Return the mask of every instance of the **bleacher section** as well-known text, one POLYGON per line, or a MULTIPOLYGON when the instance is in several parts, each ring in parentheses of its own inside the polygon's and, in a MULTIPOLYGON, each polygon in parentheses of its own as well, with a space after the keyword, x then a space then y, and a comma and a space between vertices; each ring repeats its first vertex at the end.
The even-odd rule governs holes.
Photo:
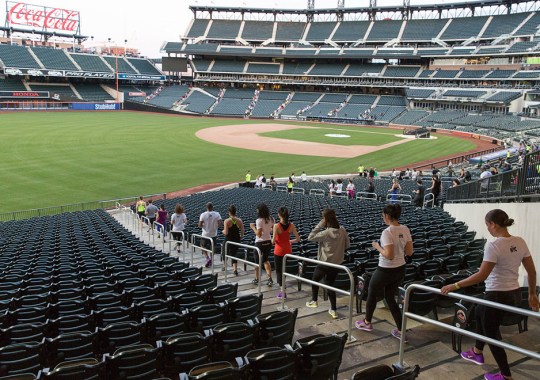
POLYGON ((126 58, 129 63, 133 66, 138 70, 140 74, 157 75, 161 75, 161 72, 153 65, 146 59, 132 58, 126 58))
POLYGON ((231 20, 213 20, 209 31, 207 37, 209 38, 230 39, 234 40, 238 36, 241 24, 241 21, 231 20))
POLYGON ((245 62, 241 61, 215 60, 211 70, 213 72, 243 72, 244 70, 245 62))
POLYGON ((29 48, 15 45, 0 44, 0 59, 6 67, 25 68, 29 68, 40 69, 41 67, 31 54, 28 49, 29 48))
POLYGON ((388 66, 385 71, 383 75, 385 77, 414 77, 419 72, 420 68, 420 66, 388 66))
POLYGON ((75 60, 78 65, 83 71, 96 72, 112 72, 111 67, 115 68, 115 65, 110 67, 103 61, 102 57, 98 55, 88 54, 70 53, 71 57, 75 60))
POLYGON ((121 73, 135 74, 137 73, 128 63, 123 57, 107 56, 103 56, 103 57, 112 68, 116 71, 117 63, 118 65, 118 72, 121 73))
POLYGON ((403 21, 399 20, 380 20, 382 21, 374 22, 366 41, 371 42, 380 42, 389 41, 393 39, 397 38, 399 32, 401 28, 403 21))
POLYGON ((250 62, 246 71, 248 73, 272 74, 278 74, 280 69, 280 64, 276 63, 256 63, 250 62))
POLYGON ((186 105, 185 110, 191 112, 203 114, 214 104, 216 100, 212 97, 205 94, 199 91, 192 91, 188 97, 181 104, 186 105))
POLYGON ((0 91, 25 91, 27 90, 22 81, 18 79, 6 78, 4 79, 0 78, 0 91))
POLYGON ((275 110, 284 102, 280 100, 269 100, 259 99, 251 114, 252 117, 270 117, 275 110))
POLYGON ((304 29, 306 24, 297 22, 277 22, 276 32, 275 37, 276 42, 294 42, 300 40, 303 35, 304 29))
POLYGON ((500 15, 494 16, 490 23, 486 29, 482 34, 482 38, 495 38, 502 35, 507 34, 511 34, 515 28, 519 26, 529 15, 529 13, 516 13, 518 14, 500 15))
POLYGON ((44 66, 46 69, 51 69, 79 70, 68 57, 63 49, 59 49, 34 47, 32 50, 44 66))
POLYGON ((164 87, 164 89, 155 97, 151 99, 147 100, 147 103, 160 107, 168 109, 172 107, 175 102, 179 101, 182 96, 189 90, 189 87, 184 85, 174 85, 172 86, 164 87))
POLYGON ((107 100, 114 100, 114 98, 108 93, 98 84, 75 84, 74 86, 77 91, 84 101, 95 102, 99 102, 107 100))
POLYGON ((465 40, 471 37, 476 37, 480 32, 484 26, 488 18, 487 16, 475 16, 477 17, 458 18, 454 18, 446 29, 443 33, 440 38, 443 40, 465 40))
POLYGON ((332 40, 336 42, 348 42, 353 43, 364 38, 366 32, 370 24, 370 21, 342 21, 339 26, 333 35, 332 40))
POLYGON ((264 41, 270 39, 272 36, 274 25, 274 23, 269 21, 245 21, 244 26, 242 32, 242 38, 248 41, 264 41))
POLYGON ((336 26, 336 22, 312 22, 306 37, 306 41, 311 42, 323 42, 328 39, 330 35, 336 26))
POLYGON ((402 35, 401 38, 404 41, 410 41, 408 40, 417 41, 427 41, 431 40, 432 36, 437 36, 445 25, 445 20, 416 20, 408 20, 402 35))
POLYGON ((207 19, 194 19, 192 25, 191 25, 189 30, 186 34, 187 39, 188 38, 192 38, 193 39, 204 35, 206 30, 208 26, 209 20, 207 19))
POLYGON ((80 100, 75 94, 69 86, 53 85, 43 85, 35 83, 28 83, 33 91, 49 91, 51 95, 57 94, 71 99, 74 101, 78 101, 80 100))
POLYGON ((223 98, 213 109, 210 113, 214 115, 223 115, 234 116, 243 115, 247 109, 252 99, 228 98, 223 98))
POLYGON ((405 112, 395 119, 393 121, 394 124, 411 125, 416 125, 416 123, 429 114, 427 111, 419 110, 410 110, 405 112))

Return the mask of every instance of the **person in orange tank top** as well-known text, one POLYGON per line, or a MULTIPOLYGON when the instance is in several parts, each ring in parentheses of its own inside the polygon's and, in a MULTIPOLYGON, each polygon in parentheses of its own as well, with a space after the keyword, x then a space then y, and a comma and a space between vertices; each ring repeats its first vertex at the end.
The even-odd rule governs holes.
MULTIPOLYGON (((300 237, 294 224, 289 222, 289 212, 286 207, 282 207, 278 210, 279 222, 273 226, 273 233, 272 242, 275 246, 274 251, 274 256, 277 279, 280 287, 282 286, 283 262, 283 257, 287 254, 292 253, 292 244, 297 243, 301 241, 300 237), (295 238, 291 241, 290 236, 292 233, 295 238)), ((280 291, 278 294, 278 300, 287 295, 280 291)))

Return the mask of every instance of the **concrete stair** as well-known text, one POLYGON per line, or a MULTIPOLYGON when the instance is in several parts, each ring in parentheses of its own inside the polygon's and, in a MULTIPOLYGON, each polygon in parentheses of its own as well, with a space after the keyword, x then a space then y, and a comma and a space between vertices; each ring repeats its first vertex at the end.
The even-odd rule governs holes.
MULTIPOLYGON (((461 359, 452 349, 450 332, 428 324, 422 324, 409 319, 407 336, 409 341, 405 348, 404 360, 411 366, 418 364, 421 368, 419 380, 454 380, 458 379, 481 380, 485 372, 497 372, 497 367, 488 347, 484 350, 486 365, 479 366, 461 359)), ((378 364, 391 365, 398 362, 399 341, 390 334, 395 325, 389 312, 381 301, 373 317, 374 330, 370 332, 361 331, 353 327, 352 334, 356 340, 346 345, 343 356, 338 379, 347 380, 357 371, 378 364)), ((300 338, 316 334, 345 333, 348 328, 348 298, 341 296, 337 297, 338 319, 334 320, 328 315, 329 301, 323 300, 321 289, 317 308, 306 308, 305 303, 311 298, 311 286, 303 283, 301 292, 297 290, 296 280, 288 280, 286 307, 290 309, 299 308, 293 342, 300 338)), ((529 331, 519 334, 516 326, 501 327, 503 341, 540 353, 540 321, 529 319, 528 326, 529 331)), ((511 351, 507 352, 514 380, 540 379, 540 362, 511 351)), ((239 263, 239 276, 234 276, 232 269, 228 266, 228 280, 239 284, 238 295, 255 294, 258 288, 250 282, 254 279, 254 270, 249 267, 245 271, 243 265, 239 263)), ((279 310, 282 301, 276 298, 279 291, 274 271, 273 273, 274 286, 270 287, 266 286, 266 275, 262 276, 263 313, 279 310)), ((219 256, 215 255, 215 272, 219 275, 218 284, 224 283, 224 276, 219 256)), ((452 309, 439 310, 439 320, 448 323, 452 321, 452 309)), ((195 252, 194 259, 196 266, 204 266, 204 261, 200 252, 195 252)), ((470 339, 464 336, 461 349, 466 350, 475 343, 470 339)), ((364 316, 353 313, 353 322, 364 316)), ((191 252, 189 248, 185 258, 190 260, 191 252)), ((202 273, 210 273, 210 268, 204 268, 202 273)), ((140 238, 147 240, 147 233, 140 238)), ((179 255, 174 251, 173 256, 179 255)), ((160 250, 161 245, 155 247, 160 250)))

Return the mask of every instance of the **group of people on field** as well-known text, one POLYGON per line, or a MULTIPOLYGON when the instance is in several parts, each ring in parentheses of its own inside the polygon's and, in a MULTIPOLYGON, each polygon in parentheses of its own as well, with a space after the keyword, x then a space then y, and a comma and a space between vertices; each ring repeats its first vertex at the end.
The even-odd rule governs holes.
MULTIPOLYGON (((521 292, 518 280, 518 268, 523 265, 527 273, 529 290, 528 301, 532 310, 539 311, 539 301, 536 292, 536 270, 531 254, 524 240, 520 237, 511 235, 507 228, 515 223, 503 210, 495 209, 488 212, 484 219, 488 232, 496 239, 486 244, 482 263, 478 271, 467 278, 443 287, 440 292, 444 295, 485 281, 485 300, 517 307, 521 302, 521 292)), ((382 218, 387 227, 383 231, 379 241, 373 241, 372 246, 379 254, 378 265, 371 278, 367 295, 365 317, 355 322, 356 329, 371 332, 374 328, 372 319, 379 299, 384 299, 396 325, 391 334, 398 339, 407 341, 406 333, 401 331, 402 315, 395 296, 405 276, 406 258, 414 255, 413 242, 409 228, 399 223, 401 205, 389 203, 383 207, 382 218)), ((281 286, 277 299, 287 298, 282 282, 284 256, 293 253, 293 245, 302 242, 296 227, 289 217, 289 210, 281 206, 277 211, 277 220, 273 218, 267 205, 261 202, 257 207, 256 221, 248 225, 255 235, 254 243, 261 253, 262 268, 256 270, 253 285, 263 281, 260 277, 264 270, 266 285, 274 285, 269 257, 273 249, 277 283, 281 286)), ((317 260, 321 262, 315 269, 312 278, 314 282, 332 286, 340 270, 331 264, 339 265, 344 262, 345 252, 350 246, 348 232, 340 225, 335 210, 327 208, 322 211, 322 218, 309 234, 307 240, 318 243, 317 260)), ((214 211, 212 203, 207 203, 205 212, 200 215, 198 225, 202 230, 203 242, 212 240, 215 246, 218 230, 222 225, 227 250, 228 257, 236 257, 239 247, 226 241, 240 243, 245 233, 244 221, 237 217, 236 205, 229 205, 227 218, 223 220, 218 212, 214 211)), ((478 334, 494 339, 501 339, 499 328, 505 313, 499 309, 479 304, 476 308, 476 329, 478 334)), ((505 350, 494 345, 488 344, 500 370, 497 374, 486 373, 484 377, 488 380, 512 379, 505 350)), ((473 347, 461 353, 462 359, 479 364, 484 364, 484 342, 478 339, 473 347)), ((158 209, 151 201, 143 205, 141 198, 136 205, 137 213, 151 220, 159 220, 163 206, 158 209)), ((183 208, 178 203, 171 218, 172 233, 183 231, 187 221, 183 208)), ((335 291, 328 290, 330 305, 328 312, 333 319, 338 318, 335 291)), ((314 308, 319 306, 318 300, 319 286, 313 284, 311 297, 305 307, 314 308)), ((206 258, 206 267, 212 266, 212 248, 207 246, 201 252, 206 258)), ((238 275, 237 261, 232 259, 233 274, 238 275)), ((181 236, 175 236, 174 240, 180 240, 181 236)))

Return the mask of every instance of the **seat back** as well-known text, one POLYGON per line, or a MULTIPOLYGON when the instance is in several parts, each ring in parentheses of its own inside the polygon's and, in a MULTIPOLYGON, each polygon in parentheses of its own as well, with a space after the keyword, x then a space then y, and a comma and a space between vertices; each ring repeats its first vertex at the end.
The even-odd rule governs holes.
POLYGON ((95 357, 98 353, 97 344, 97 334, 86 331, 83 332, 67 333, 59 335, 54 338, 47 338, 45 341, 45 346, 46 360, 49 366, 53 367, 62 362, 68 360, 76 360, 95 357))
POLYGON ((237 369, 233 367, 230 363, 226 362, 214 362, 195 367, 190 371, 189 375, 181 374, 179 379, 183 380, 241 380, 241 372, 237 369))
POLYGON ((190 280, 190 290, 194 292, 201 292, 213 288, 217 286, 217 273, 215 274, 204 274, 190 280))
POLYGON ((347 334, 340 335, 322 336, 319 335, 300 339, 294 343, 294 348, 298 350, 299 360, 299 377, 303 379, 337 379, 338 372, 342 359, 343 350, 347 339, 347 334))
POLYGON ((256 318, 259 328, 256 337, 256 347, 281 346, 287 344, 291 345, 294 332, 294 328, 298 312, 297 308, 292 311, 285 310, 272 312, 260 315, 256 318))
POLYGON ((211 329, 222 323, 226 323, 227 311, 227 306, 219 304, 210 304, 206 305, 202 305, 189 309, 188 319, 189 321, 189 327, 190 331, 198 332, 202 332, 207 329, 211 329))
POLYGON ((51 371, 44 371, 39 379, 60 380, 99 380, 104 379, 104 362, 99 362, 95 359, 76 360, 75 361, 63 362, 59 364, 51 371))
POLYGON ((105 359, 107 371, 107 378, 112 379, 123 379, 127 380, 152 379, 158 377, 157 366, 158 368, 158 350, 147 344, 120 348, 111 356, 106 355, 105 359))
POLYGON ((146 337, 149 342, 160 340, 165 340, 174 335, 187 332, 187 327, 186 316, 175 312, 170 312, 166 313, 162 313, 154 315, 144 320, 146 327, 146 337))
POLYGON ((212 356, 214 360, 234 362, 234 358, 243 356, 254 348, 254 339, 256 327, 253 325, 240 322, 219 324, 212 330, 213 340, 213 349, 212 356))
POLYGON ((0 376, 15 375, 28 373, 37 374, 42 367, 46 364, 44 358, 44 350, 43 343, 31 342, 32 343, 20 344, 14 344, 0 347, 0 376))
POLYGON ((120 322, 107 325, 105 328, 99 329, 99 345, 101 354, 111 353, 122 347, 138 345, 146 342, 144 335, 145 325, 134 322, 120 322))
POLYGON ((394 372, 390 366, 382 364, 377 365, 360 370, 352 375, 351 380, 385 380, 389 377, 394 375, 394 372))
POLYGON ((261 314, 261 311, 263 295, 262 294, 258 295, 251 294, 235 298, 228 301, 228 305, 229 315, 228 320, 232 322, 246 322, 249 320, 254 320, 257 315, 261 314))
POLYGON ((220 285, 210 289, 206 290, 204 296, 206 303, 221 303, 233 298, 237 297, 238 283, 232 284, 226 284, 220 285))
POLYGON ((296 352, 287 349, 276 347, 270 347, 251 351, 246 354, 245 359, 248 365, 248 371, 252 379, 269 379, 292 380, 298 378, 298 356, 296 352))
POLYGON ((210 360, 212 350, 210 337, 197 333, 184 333, 171 336, 163 343, 164 361, 164 373, 171 378, 177 377, 180 372, 188 372, 195 366, 208 363, 210 360))

